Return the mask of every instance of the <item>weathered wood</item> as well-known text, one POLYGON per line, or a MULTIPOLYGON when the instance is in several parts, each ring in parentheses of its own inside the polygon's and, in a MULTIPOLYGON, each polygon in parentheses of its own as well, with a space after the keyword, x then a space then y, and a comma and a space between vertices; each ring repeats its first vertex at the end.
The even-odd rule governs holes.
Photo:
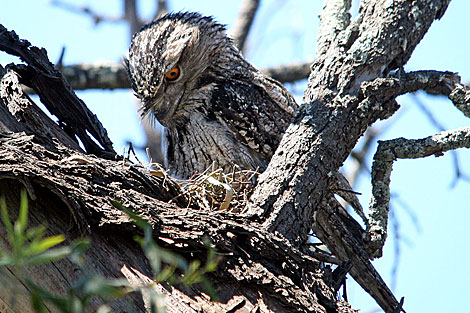
POLYGON ((3 25, 0 25, 0 49, 6 52, 19 57, 29 65, 10 65, 10 68, 15 70, 21 77, 22 83, 33 88, 40 97, 44 105, 48 108, 49 112, 57 117, 60 125, 72 139, 76 136, 80 139, 88 153, 110 157, 114 157, 115 153, 112 147, 112 143, 108 137, 106 131, 99 120, 73 92, 69 84, 49 60, 45 49, 39 49, 33 46, 26 40, 21 40, 13 31, 9 32, 3 25), (92 136, 101 146, 95 143, 90 136, 92 136), (63 90, 68 90, 68 92, 63 92, 63 90))
MULTIPOLYGON (((284 238, 265 231, 260 231, 262 225, 245 219, 242 215, 223 212, 209 212, 190 206, 190 198, 181 194, 181 188, 171 180, 150 175, 147 170, 137 165, 94 157, 64 145, 59 141, 66 136, 59 127, 47 137, 41 127, 31 127, 22 132, 2 132, 0 138, 0 192, 6 196, 12 214, 18 206, 18 196, 19 182, 26 186, 31 198, 30 209, 32 227, 48 220, 50 234, 65 234, 69 240, 85 235, 91 239, 93 244, 87 255, 87 265, 106 277, 122 277, 134 284, 151 281, 152 276, 148 263, 136 243, 132 239, 132 235, 136 230, 127 217, 110 203, 116 199, 146 218, 153 227, 156 240, 162 245, 190 259, 198 258, 204 260, 206 252, 204 238, 209 238, 223 259, 216 272, 208 276, 215 287, 219 302, 211 302, 200 285, 190 289, 179 286, 168 289, 157 287, 159 291, 164 293, 170 312, 197 312, 203 309, 208 312, 235 311, 240 312, 256 310, 260 312, 323 312, 327 310, 335 311, 340 307, 347 312, 353 312, 346 304, 336 299, 330 272, 321 269, 321 265, 309 251, 301 251, 294 247, 284 238)), ((72 281, 81 275, 76 266, 66 260, 31 270, 28 274, 50 291, 63 293, 72 281)), ((5 106, 14 109, 21 106, 24 116, 29 116, 35 105, 22 93, 14 74, 10 73, 1 81, 0 94, 8 89, 8 97, 2 97, 5 106)), ((136 311, 141 312, 146 311, 145 298, 135 294, 132 299, 136 304, 136 311)), ((115 301, 110 306, 116 310, 125 310, 127 303, 123 301, 115 301)), ((5 302, 9 303, 11 292, 4 288, 6 293, 0 295, 5 302)), ((27 306, 12 306, 12 310, 18 312, 28 311, 27 306)), ((38 114, 36 123, 40 126, 47 116, 38 114)), ((10 283, 22 286, 21 277, 10 283)), ((1 246, 6 247, 6 236, 2 236, 1 246)), ((91 307, 96 307, 101 301, 95 300, 91 307)))

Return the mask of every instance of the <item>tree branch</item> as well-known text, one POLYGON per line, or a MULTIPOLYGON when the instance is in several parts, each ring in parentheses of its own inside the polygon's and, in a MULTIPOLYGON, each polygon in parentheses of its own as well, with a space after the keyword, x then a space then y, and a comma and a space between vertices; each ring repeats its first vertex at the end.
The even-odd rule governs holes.
POLYGON ((99 23, 104 21, 111 22, 121 22, 125 20, 125 18, 121 16, 120 17, 108 16, 93 11, 90 7, 86 6, 81 6, 75 5, 70 3, 57 0, 54 0, 49 3, 56 6, 60 7, 71 12, 81 14, 85 14, 91 17, 95 25, 99 24, 99 23))
MULTIPOLYGON (((126 72, 122 64, 112 63, 100 63, 88 64, 79 64, 62 66, 60 69, 66 79, 67 79, 74 90, 101 89, 129 89, 130 85, 126 72)), ((310 67, 313 61, 303 62, 261 69, 265 74, 283 83, 293 82, 307 78, 310 71, 310 67)))
MULTIPOLYGON (((324 312, 325 308, 334 309, 342 303, 335 298, 332 277, 330 286, 326 284, 327 278, 317 274, 322 265, 315 258, 294 248, 285 238, 261 230, 260 225, 250 222, 238 214, 187 208, 190 200, 183 196, 177 197, 176 204, 167 204, 181 193, 181 188, 170 179, 151 176, 141 167, 84 155, 59 145, 39 144, 32 135, 1 133, 0 138, 0 175, 1 179, 28 180, 34 193, 44 187, 60 198, 68 207, 79 229, 93 237, 102 232, 106 233, 133 234, 136 230, 124 213, 113 207, 112 201, 118 199, 127 207, 145 217, 154 229, 154 236, 159 244, 188 257, 204 257, 205 240, 208 236, 219 254, 224 256, 224 260, 210 279, 219 286, 219 297, 225 299, 234 291, 248 296, 255 283, 269 309, 261 312, 290 312, 295 311, 324 312), (48 169, 54 163, 54 173, 48 169), (232 286, 227 289, 220 286, 232 286)), ((255 302, 249 297, 245 300, 247 308, 252 309, 255 302)))
POLYGON ((379 145, 375 154, 372 169, 372 198, 370 204, 369 212, 370 228, 367 233, 368 247, 369 253, 374 257, 380 257, 382 254, 382 248, 385 242, 387 235, 387 227, 390 197, 390 179, 393 162, 397 159, 410 159, 426 157, 432 155, 437 157, 442 156, 445 151, 454 150, 460 148, 470 148, 470 127, 442 132, 436 135, 421 139, 415 140, 411 140, 402 138, 386 141, 379 141, 379 145))
POLYGON ((234 42, 238 49, 243 52, 244 51, 245 43, 246 39, 251 28, 255 17, 256 12, 259 6, 259 0, 243 0, 241 6, 240 11, 237 19, 234 24, 232 33, 232 37, 234 40, 234 42))
POLYGON ((73 140, 35 104, 24 94, 20 84, 18 76, 15 72, 10 70, 2 76, 1 80, 0 97, 4 104, 19 123, 22 123, 25 128, 25 130, 49 140, 53 138, 64 144, 68 147, 75 150, 82 151, 77 142, 73 140))
POLYGON ((278 231, 291 240, 302 242, 309 232, 313 220, 314 212, 327 186, 328 177, 337 171, 366 129, 379 118, 387 118, 399 108, 394 99, 398 94, 387 88, 385 83, 381 85, 380 90, 385 92, 364 93, 360 87, 362 82, 367 85, 369 81, 381 76, 385 67, 390 69, 401 66, 408 58, 435 18, 439 18, 447 6, 449 1, 436 1, 432 9, 425 0, 413 2, 414 7, 407 1, 382 2, 378 1, 368 1, 356 20, 362 23, 353 46, 345 47, 343 42, 336 40, 334 46, 318 57, 313 66, 308 88, 304 97, 305 103, 286 132, 266 171, 260 175, 259 183, 253 194, 250 213, 265 219, 264 226, 272 231, 278 231), (396 40, 408 42, 406 51, 396 48, 396 40), (302 193, 298 193, 295 186, 302 186, 302 193), (410 10, 419 11, 417 15, 410 15, 410 10), (372 36, 371 31, 375 34, 379 29, 381 34, 372 36), (346 57, 349 61, 343 62, 346 57))
POLYGON ((461 85, 462 86, 458 86, 449 94, 449 98, 453 103, 465 116, 470 118, 470 92, 465 86, 461 85))
POLYGON ((106 131, 97 118, 73 92, 70 86, 59 71, 55 68, 49 60, 46 51, 33 46, 26 40, 22 40, 12 31, 10 32, 0 24, 0 50, 19 57, 29 65, 13 65, 9 67, 20 74, 22 83, 33 88, 49 111, 59 119, 59 123, 66 131, 73 140, 76 136, 81 140, 87 152, 109 157, 114 157, 115 153, 112 147, 112 143, 108 137, 106 131), (57 104, 56 99, 61 99, 62 107, 57 104), (101 147, 90 137, 91 134, 101 147))
POLYGON ((313 62, 314 61, 306 61, 308 62, 303 62, 290 64, 286 65, 281 65, 274 67, 261 69, 262 72, 271 77, 283 83, 289 83, 308 78, 310 72, 310 68, 313 62))
MULTIPOLYGON (((259 223, 247 219, 240 214, 207 211, 199 207, 198 203, 184 193, 179 185, 170 178, 151 176, 143 167, 83 154, 74 149, 67 148, 57 138, 39 137, 45 131, 32 127, 28 131, 34 134, 1 132, 0 137, 0 172, 1 182, 24 181, 33 199, 31 210, 35 214, 44 214, 36 220, 50 220, 49 214, 54 214, 54 227, 68 238, 73 237, 68 217, 63 217, 64 208, 69 210, 75 224, 82 234, 88 234, 97 248, 92 251, 88 264, 109 277, 124 277, 133 283, 152 280, 149 266, 128 238, 136 231, 126 216, 111 204, 116 198, 125 206, 145 217, 154 229, 154 236, 161 245, 176 251, 186 257, 203 259, 206 253, 205 240, 207 235, 224 260, 209 278, 216 287, 216 294, 222 301, 213 303, 205 296, 202 286, 195 286, 190 289, 179 286, 165 289, 160 284, 154 288, 166 293, 168 302, 186 312, 199 312, 204 307, 207 312, 226 311, 234 307, 233 298, 241 299, 235 306, 246 311, 273 312, 319 312, 332 311, 353 312, 349 305, 336 299, 335 290, 338 284, 329 269, 325 269, 309 250, 303 251, 283 237, 263 229, 259 223), (43 204, 53 206, 48 210, 43 210, 43 204)), ((51 284, 52 291, 63 291, 69 282, 64 277, 76 276, 74 269, 70 268, 71 273, 59 265, 51 264, 40 271, 49 278, 60 275, 61 283, 51 284)), ((24 99, 19 87, 11 83, 13 79, 4 79, 0 87, 0 93, 13 96, 0 98, 3 105, 11 107, 18 98, 24 99)), ((51 76, 53 67, 48 63, 46 67, 32 66, 10 66, 10 70, 21 70, 22 76, 35 75, 61 81, 61 77, 51 76)), ((56 91, 47 99, 60 108, 69 104, 61 96, 71 92, 67 84, 52 84, 56 91)), ((30 63, 37 62, 36 56, 26 50, 20 49, 30 63)), ((40 92, 41 80, 31 79, 29 84, 40 92)), ((69 106, 69 114, 76 115, 80 108, 69 106)), ((33 110, 33 106, 28 104, 23 111, 33 110)), ((146 306, 140 305, 137 311, 144 311, 146 306)), ((27 43, 27 49, 36 50, 27 43)), ((37 58, 43 61, 45 53, 37 58)), ((48 117, 43 115, 38 115, 41 120, 48 117)), ((10 112, 2 110, 6 115, 11 116, 10 112)), ((36 280, 42 277, 32 274, 36 280)), ((0 246, 5 245, 1 237, 0 246)), ((124 306, 115 306, 121 310, 124 306)))
POLYGON ((158 18, 168 13, 168 8, 167 1, 165 0, 157 0, 157 8, 158 8, 156 13, 154 17, 154 18, 158 18))
POLYGON ((126 72, 122 64, 110 63, 100 63, 96 64, 79 64, 66 66, 62 66, 61 70, 65 78, 67 79, 74 90, 99 89, 130 89, 130 84, 126 72))
MULTIPOLYGON (((403 66, 434 20, 440 18, 447 7, 449 0, 433 1, 433 7, 425 0, 415 1, 411 4, 406 0, 387 2, 374 0, 366 2, 356 19, 330 43, 328 49, 318 49, 324 53, 318 55, 313 65, 307 89, 304 95, 304 103, 287 130, 266 171, 260 175, 259 182, 252 195, 248 213, 255 219, 262 219, 264 228, 272 232, 278 232, 299 246, 306 239, 313 224, 326 208, 320 204, 328 195, 327 191, 329 181, 349 155, 358 140, 369 126, 379 119, 389 118, 399 107, 395 100, 399 93, 388 85, 394 78, 380 78, 394 70, 403 66)), ((372 292, 373 297, 385 311, 390 312, 390 307, 396 307, 398 303, 392 294, 386 302, 379 293, 372 292)), ((365 290, 370 290, 366 281, 357 279, 358 274, 355 278, 365 290)), ((342 237, 341 242, 347 242, 353 239, 342 237)), ((380 284, 380 278, 375 277, 374 284, 380 284)), ((325 242, 332 251, 335 247, 325 242)), ((354 266, 362 266, 353 260, 354 266)))
POLYGON ((338 34, 346 29, 349 25, 351 16, 349 12, 351 5, 351 0, 332 0, 328 1, 324 1, 324 5, 322 13, 320 15, 320 21, 317 39, 317 55, 324 54, 338 34))

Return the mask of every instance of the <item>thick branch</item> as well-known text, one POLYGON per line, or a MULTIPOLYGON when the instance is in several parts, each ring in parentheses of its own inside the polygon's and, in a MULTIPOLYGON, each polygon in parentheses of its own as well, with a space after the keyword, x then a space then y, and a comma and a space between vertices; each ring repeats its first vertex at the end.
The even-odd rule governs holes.
POLYGON ((32 87, 39 96, 41 100, 51 113, 59 119, 59 123, 68 133, 74 140, 76 135, 84 145, 87 152, 99 155, 108 155, 108 157, 114 157, 115 153, 106 131, 97 118, 73 92, 68 82, 64 79, 62 75, 52 64, 48 59, 46 51, 33 46, 27 41, 19 39, 17 35, 13 32, 9 32, 0 24, 0 50, 19 57, 29 65, 22 65, 12 66, 10 67, 20 74, 21 79, 21 83, 32 87), (100 143, 101 147, 90 137, 91 136, 100 143), (57 104, 57 99, 60 99, 61 106, 57 104))
POLYGON ((70 148, 78 151, 82 151, 77 142, 73 140, 35 104, 23 93, 17 74, 13 71, 10 71, 1 77, 0 97, 10 112, 17 120, 20 123, 31 133, 47 138, 47 140, 56 139, 70 148))
POLYGON ((351 0, 325 0, 323 10, 320 16, 320 21, 317 39, 317 56, 325 53, 331 43, 341 31, 345 30, 350 23, 351 16, 349 12, 351 5, 351 0))
POLYGON ((442 156, 445 151, 454 150, 460 148, 470 148, 470 127, 442 132, 436 135, 421 139, 415 140, 411 140, 402 138, 386 141, 379 141, 379 145, 374 156, 374 162, 372 168, 372 196, 370 204, 369 213, 370 228, 368 231, 369 251, 372 257, 380 257, 382 254, 382 248, 385 242, 387 235, 387 227, 390 197, 390 179, 393 162, 397 159, 410 159, 426 157, 431 155, 442 156))
MULTIPOLYGON (((168 302, 179 311, 194 312, 205 310, 209 312, 231 311, 234 307, 246 311, 273 312, 319 312, 332 311, 353 312, 348 305, 336 299, 335 293, 338 283, 329 270, 322 267, 309 251, 302 251, 283 238, 263 229, 259 223, 248 220, 239 214, 205 211, 198 207, 197 202, 185 195, 179 185, 169 178, 152 176, 142 167, 82 154, 61 144, 59 135, 52 138, 20 133, 1 133, 0 138, 0 183, 13 185, 10 181, 21 181, 26 185, 32 199, 39 204, 49 199, 55 206, 51 211, 54 216, 62 216, 64 207, 68 209, 78 229, 92 238, 94 244, 104 249, 94 249, 89 265, 109 277, 124 277, 133 283, 150 282, 151 274, 148 265, 128 239, 136 231, 126 216, 111 204, 116 198, 127 207, 145 216, 154 229, 154 235, 160 243, 186 257, 203 259, 206 253, 204 241, 208 237, 224 260, 209 278, 215 286, 220 302, 210 302, 199 285, 190 290, 183 288, 166 289, 156 285, 157 290, 165 292, 168 302), (112 263, 108 265, 109 259, 108 253, 113 253, 112 263)), ((35 107, 22 94, 14 75, 10 73, 0 86, 0 94, 8 94, 2 100, 9 107, 21 100, 26 114, 35 107)), ((40 271, 50 277, 60 274, 61 284, 52 285, 53 291, 63 292, 69 282, 62 277, 71 277, 62 267, 53 264, 40 271)), ((63 216, 65 222, 54 222, 55 229, 69 237, 70 219, 63 216)), ((32 127, 29 132, 43 134, 43 129, 32 127)), ((41 210, 44 215, 38 220, 50 220, 46 212, 41 210)), ((143 305, 136 311, 145 311, 143 305)), ((48 117, 37 115, 41 120, 48 117)), ((54 99, 61 105, 60 99, 54 99)))
POLYGON ((346 48, 343 41, 335 41, 333 48, 328 49, 325 55, 319 55, 313 66, 313 73, 310 77, 309 85, 304 98, 306 102, 301 108, 293 122, 287 130, 268 168, 260 177, 260 181, 252 197, 252 214, 266 218, 265 226, 272 231, 279 231, 287 237, 300 242, 306 238, 313 221, 313 213, 326 189, 328 177, 337 171, 366 129, 379 118, 386 118, 399 108, 394 99, 398 94, 377 92, 367 97, 359 88, 361 82, 374 79, 381 76, 384 68, 394 68, 402 65, 408 58, 435 18, 439 18, 447 6, 449 1, 433 1, 434 6, 429 6, 426 0, 415 1, 412 8, 409 1, 403 0, 391 2, 371 1, 367 2, 362 13, 355 19, 362 24, 355 40, 346 48), (406 51, 396 46, 404 47, 396 41, 407 41, 406 51))
MULTIPOLYGON (((374 0, 365 3, 363 9, 355 20, 329 44, 329 48, 319 55, 313 65, 303 104, 284 136, 267 169, 259 178, 259 182, 251 198, 249 214, 264 221, 263 227, 273 232, 278 232, 299 245, 305 240, 317 216, 324 210, 321 205, 327 195, 328 183, 351 152, 358 140, 369 126, 379 119, 389 118, 399 107, 395 100, 399 92, 388 87, 389 78, 372 93, 363 92, 361 85, 380 79, 390 71, 402 67, 407 60, 434 20, 441 17, 447 6, 449 1, 432 1, 432 7, 427 0, 413 1, 401 0, 389 2, 374 0)), ((384 310, 390 311, 390 305, 380 301, 380 295, 374 294, 374 298, 384 310)), ((392 306, 397 306, 398 302, 391 296, 392 306)), ((349 238, 342 238, 342 242, 347 242, 349 238)), ((360 285, 367 290, 366 284, 360 285)))
POLYGON ((289 83, 308 78, 310 72, 310 68, 313 62, 314 61, 306 61, 308 62, 303 62, 290 64, 286 65, 281 65, 274 67, 261 69, 262 72, 271 77, 283 83, 289 83))
MULTIPOLYGON (((2 134, 0 140, 0 178, 27 181, 33 196, 40 187, 49 190, 66 204, 80 229, 93 236, 103 232, 132 234, 136 230, 124 214, 112 206, 111 201, 117 198, 126 206, 145 217, 154 228, 154 237, 163 245, 189 257, 203 257, 205 248, 204 241, 208 237, 224 260, 210 279, 218 288, 219 297, 225 299, 235 291, 246 298, 244 307, 249 311, 260 301, 267 307, 260 312, 324 312, 325 308, 332 310, 341 305, 335 298, 331 273, 322 274, 319 262, 310 255, 301 252, 290 244, 286 239, 265 231, 260 231, 260 225, 248 221, 238 214, 205 211, 200 209, 182 208, 190 202, 184 196, 176 198, 180 207, 167 203, 181 193, 178 185, 167 179, 151 176, 141 167, 79 154, 62 146, 43 146, 35 141, 34 137, 21 134, 2 134), (253 288, 262 294, 262 301, 250 296, 253 288), (49 171, 52 163, 55 171, 49 171), (324 282, 332 282, 330 286, 324 282)), ((214 305, 227 309, 222 303, 214 305)), ((127 255, 121 255, 124 261, 127 255)), ((117 273, 106 273, 113 276, 117 273)))

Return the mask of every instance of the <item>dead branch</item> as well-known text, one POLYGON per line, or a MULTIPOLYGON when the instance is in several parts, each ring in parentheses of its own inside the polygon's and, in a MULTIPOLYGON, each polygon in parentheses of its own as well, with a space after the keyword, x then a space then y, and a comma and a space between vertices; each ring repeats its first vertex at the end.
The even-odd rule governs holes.
POLYGON ((87 15, 91 17, 95 25, 97 25, 103 21, 110 22, 121 22, 126 19, 122 16, 118 16, 118 17, 101 14, 96 12, 88 6, 81 6, 62 1, 58 0, 54 0, 50 2, 51 4, 71 12, 74 13, 87 15))
POLYGON ((289 83, 308 78, 310 72, 310 68, 313 62, 314 61, 306 61, 308 62, 303 62, 290 64, 286 65, 281 65, 273 67, 261 69, 265 74, 283 83, 289 83))
POLYGON ((84 145, 87 152, 110 157, 114 157, 115 153, 112 147, 112 143, 108 137, 106 131, 97 118, 73 92, 70 86, 61 74, 48 59, 46 51, 33 46, 26 40, 20 40, 16 34, 12 31, 10 32, 0 24, 0 49, 8 53, 19 57, 29 65, 11 65, 9 68, 20 74, 22 83, 33 88, 49 111, 59 119, 59 123, 69 136, 74 140, 76 135, 84 145), (61 94, 56 90, 68 90, 69 92, 61 94), (91 136, 100 143, 101 147, 90 137, 91 136), (59 106, 56 99, 59 99, 63 107, 59 106))
MULTIPOLYGON (((418 107, 424 114, 435 128, 440 131, 444 131, 446 129, 437 119, 428 107, 415 95, 414 95, 413 99, 415 103, 418 107)), ((470 177, 462 172, 460 164, 459 157, 457 151, 450 151, 453 161, 454 167, 454 171, 455 175, 453 180, 450 185, 454 187, 460 179, 467 180, 465 181, 470 181, 470 177)))
POLYGON ((157 11, 154 17, 154 18, 158 18, 164 15, 168 12, 168 8, 167 1, 165 0, 157 0, 157 11))
POLYGON ((368 231, 368 249, 372 257, 380 257, 382 254, 382 248, 385 242, 387 235, 387 225, 389 209, 390 195, 390 179, 393 162, 397 159, 410 159, 426 157, 431 155, 442 156, 444 152, 461 148, 470 148, 470 128, 467 127, 454 130, 442 132, 438 134, 421 139, 415 140, 400 138, 387 141, 379 141, 379 145, 375 155, 372 170, 372 197, 369 210, 370 229, 368 231))

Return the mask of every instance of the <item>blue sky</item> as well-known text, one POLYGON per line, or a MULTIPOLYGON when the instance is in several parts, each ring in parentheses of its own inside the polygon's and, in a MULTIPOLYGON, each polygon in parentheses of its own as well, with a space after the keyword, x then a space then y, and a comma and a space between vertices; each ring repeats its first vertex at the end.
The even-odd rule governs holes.
MULTIPOLYGON (((401 160, 395 163, 392 175, 393 210, 400 227, 400 247, 399 264, 394 291, 397 297, 405 296, 405 308, 409 312, 465 312, 457 299, 467 292, 470 281, 470 270, 465 261, 469 259, 467 222, 470 218, 470 183, 460 180, 454 188, 450 188, 455 173, 450 152, 443 157, 414 160, 401 160)), ((118 62, 128 49, 129 35, 126 26, 120 23, 102 23, 95 27, 89 17, 69 12, 40 0, 19 1, 1 0, 0 23, 37 45, 46 48, 52 61, 56 61, 64 45, 66 49, 64 64, 103 61, 118 62)), ((306 60, 314 57, 316 32, 322 1, 288 1, 263 1, 248 42, 247 57, 257 68, 306 60)), ((469 42, 468 38, 470 1, 453 0, 442 20, 434 23, 406 66, 405 70, 435 69, 459 72, 464 82, 470 82, 469 42)), ((77 93, 99 118, 107 129, 117 151, 121 151, 127 140, 139 145, 144 142, 139 120, 135 113, 136 109, 131 91, 86 91, 77 93)), ((419 93, 415 96, 403 96, 397 100, 402 106, 394 122, 380 138, 382 140, 400 137, 419 138, 434 134, 438 131, 421 112, 416 104, 416 97, 428 108, 446 129, 468 126, 470 122, 443 97, 432 97, 419 93)), ((238 12, 239 1, 174 1, 169 2, 172 10, 192 10, 215 16, 218 21, 227 25, 229 32, 238 12)), ((391 232, 385 248, 384 257, 373 262, 382 275, 391 284, 391 273, 395 259, 395 241, 391 232)), ((348 280, 348 295, 351 303, 362 312, 371 312, 376 306, 369 296, 348 280)), ((87 5, 107 15, 116 16, 121 13, 121 1, 82 1, 72 2, 87 5)), ((361 200, 364 206, 368 205, 370 190, 369 178, 363 177, 357 188, 362 193, 361 200)), ((470 176, 470 150, 460 150, 458 154, 463 172, 470 176)), ((144 16, 152 16, 154 0, 141 1, 141 11, 144 16)), ((305 81, 288 86, 299 97, 305 88, 305 81)), ((0 63, 5 64, 17 60, 0 53, 0 63)))

